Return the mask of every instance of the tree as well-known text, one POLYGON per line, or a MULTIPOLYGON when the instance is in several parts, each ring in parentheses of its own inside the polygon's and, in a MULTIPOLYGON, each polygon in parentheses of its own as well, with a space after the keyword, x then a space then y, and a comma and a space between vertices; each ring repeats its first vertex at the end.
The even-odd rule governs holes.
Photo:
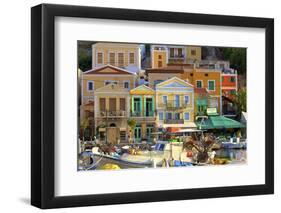
POLYGON ((241 90, 240 88, 235 96, 234 94, 234 103, 236 107, 239 117, 240 118, 242 112, 246 112, 247 110, 247 95, 246 88, 241 88, 241 90))
POLYGON ((128 125, 130 128, 130 138, 132 138, 132 131, 133 133, 136 126, 136 120, 134 119, 129 119, 127 123, 128 123, 128 125))
POLYGON ((222 50, 224 57, 225 60, 229 60, 230 62, 230 67, 237 70, 240 75, 242 75, 246 73, 246 48, 224 48, 220 49, 222 50))
POLYGON ((82 132, 83 136, 83 141, 84 143, 85 131, 89 126, 89 119, 88 118, 84 118, 81 122, 80 125, 81 130, 82 128, 83 134, 82 132))
POLYGON ((84 49, 80 48, 78 52, 78 58, 79 64, 79 68, 84 71, 87 70, 91 69, 92 65, 91 55, 84 49))

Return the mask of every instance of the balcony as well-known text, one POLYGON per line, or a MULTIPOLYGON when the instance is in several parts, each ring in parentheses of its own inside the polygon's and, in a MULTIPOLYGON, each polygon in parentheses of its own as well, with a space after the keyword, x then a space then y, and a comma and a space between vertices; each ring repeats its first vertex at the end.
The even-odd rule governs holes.
POLYGON ((106 111, 100 111, 100 117, 108 118, 121 117, 125 117, 126 115, 126 111, 121 110, 115 111, 108 110, 106 111))
POLYGON ((169 59, 184 59, 185 56, 182 54, 176 54, 175 55, 171 55, 170 54, 169 59))
POLYGON ((179 101, 172 100, 170 101, 166 102, 168 103, 161 103, 160 102, 159 107, 164 108, 170 110, 174 110, 187 108, 189 104, 187 103, 180 103, 179 101))
POLYGON ((133 111, 135 112, 131 112, 131 116, 134 117, 154 117, 154 111, 147 111, 142 113, 141 111, 133 111))
POLYGON ((164 122, 164 124, 184 124, 184 119, 165 119, 164 122))

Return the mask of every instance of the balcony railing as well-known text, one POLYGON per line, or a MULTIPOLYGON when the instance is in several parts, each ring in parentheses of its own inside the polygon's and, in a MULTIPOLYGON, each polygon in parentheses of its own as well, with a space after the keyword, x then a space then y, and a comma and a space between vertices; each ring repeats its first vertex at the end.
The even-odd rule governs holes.
POLYGON ((108 110, 106 111, 100 111, 100 117, 125 117, 126 115, 126 111, 121 110, 115 111, 108 110))
POLYGON ((174 109, 180 109, 187 108, 189 104, 184 102, 184 103, 178 101, 172 100, 170 101, 169 101, 166 103, 160 103, 159 106, 160 107, 173 110, 174 109))
POLYGON ((171 56, 170 54, 169 59, 183 59, 185 56, 182 54, 176 54, 178 55, 173 55, 171 56))
POLYGON ((147 111, 142 113, 141 111, 133 111, 135 112, 131 112, 131 116, 134 117, 153 117, 154 115, 154 111, 147 111))
POLYGON ((165 119, 164 122, 164 124, 184 124, 184 119, 165 119))

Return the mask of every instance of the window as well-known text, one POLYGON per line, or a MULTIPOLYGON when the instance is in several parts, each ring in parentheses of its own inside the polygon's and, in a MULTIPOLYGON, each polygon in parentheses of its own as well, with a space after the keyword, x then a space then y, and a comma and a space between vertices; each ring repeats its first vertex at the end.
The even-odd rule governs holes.
POLYGON ((180 96, 178 95, 173 96, 175 97, 175 107, 179 107, 180 105, 180 96))
POLYGON ((129 81, 125 81, 124 84, 124 88, 126 89, 130 89, 130 82, 129 81))
POLYGON ((125 111, 126 109, 125 98, 120 98, 120 110, 125 111))
POLYGON ((196 50, 192 49, 194 50, 191 50, 191 55, 194 56, 196 55, 196 50))
POLYGON ((106 99, 104 98, 100 98, 99 101, 100 111, 105 111, 106 109, 106 99))
POLYGON ((162 100, 163 104, 167 104, 168 98, 167 96, 162 96, 162 100))
POLYGON ((134 64, 135 62, 135 53, 131 52, 133 53, 129 53, 129 62, 130 64, 134 64))
POLYGON ((231 83, 235 82, 235 77, 233 75, 230 79, 230 82, 233 82, 231 83))
POLYGON ((118 66, 120 67, 124 67, 124 53, 118 53, 118 66))
POLYGON ((178 51, 178 55, 179 57, 183 56, 183 52, 181 48, 179 48, 178 51))
POLYGON ((187 96, 184 96, 184 102, 185 104, 189 104, 189 96, 185 95, 187 96))
POLYGON ((117 81, 106 80, 105 83, 105 85, 107 85, 111 83, 115 84, 119 84, 118 83, 117 81))
POLYGON ((116 111, 116 98, 109 98, 109 111, 112 111, 110 112, 115 111, 116 111))
POLYGON ((175 120, 179 120, 180 118, 180 113, 176 112, 174 115, 175 120))
POLYGON ((88 91, 93 91, 94 89, 94 82, 92 81, 88 81, 87 83, 87 87, 88 91))
POLYGON ((164 120, 164 113, 163 112, 159 112, 159 120, 164 120))
POLYGON ((162 59, 162 55, 158 55, 158 59, 162 59))
POLYGON ((98 52, 97 55, 97 64, 103 64, 103 53, 102 52, 98 52))
POLYGON ((189 112, 185 112, 184 115, 184 120, 189 120, 190 118, 190 113, 189 112))
POLYGON ((166 112, 166 118, 167 120, 171 120, 172 118, 172 113, 170 112, 166 112))
POLYGON ((175 55, 175 49, 174 48, 170 48, 170 57, 174 57, 175 55))
POLYGON ((213 91, 215 91, 215 81, 213 80, 209 80, 208 83, 208 90, 213 91))
POLYGON ((203 87, 202 82, 203 81, 200 80, 196 81, 196 87, 198 88, 202 88, 203 87))
POLYGON ((116 66, 115 65, 116 62, 115 61, 115 53, 109 53, 109 64, 116 66))
POLYGON ((134 98, 134 103, 133 104, 135 113, 136 112, 140 112, 141 110, 141 102, 140 98, 134 98))

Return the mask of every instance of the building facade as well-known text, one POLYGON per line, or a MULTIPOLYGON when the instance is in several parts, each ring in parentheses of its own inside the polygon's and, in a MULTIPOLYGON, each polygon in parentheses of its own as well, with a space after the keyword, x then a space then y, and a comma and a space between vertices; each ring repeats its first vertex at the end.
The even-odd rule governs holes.
POLYGON ((237 94, 238 88, 238 78, 237 71, 232 69, 228 69, 223 71, 221 76, 222 80, 222 105, 223 109, 222 110, 224 115, 233 117, 236 116, 236 110, 234 106, 233 99, 234 99, 236 94, 237 94))
POLYGON ((111 65, 107 65, 97 68, 84 72, 81 76, 81 96, 80 117, 80 121, 87 117, 86 111, 93 112, 95 103, 95 91, 100 88, 112 83, 117 85, 121 88, 123 88, 128 91, 135 87, 136 74, 128 71, 121 68, 115 67, 111 65), (89 103, 92 103, 92 107, 90 111, 89 103))
POLYGON ((201 60, 201 47, 191 46, 181 46, 175 45, 177 46, 167 45, 152 45, 151 48, 151 67, 152 69, 157 68, 161 68, 165 67, 169 64, 180 64, 195 63, 199 63, 201 60))
POLYGON ((96 134, 101 142, 115 144, 123 143, 127 142, 127 136, 129 131, 127 122, 130 116, 130 101, 129 90, 115 83, 111 83, 95 90, 95 105, 94 109, 95 123, 96 134))
POLYGON ((142 85, 135 88, 130 91, 131 101, 131 118, 136 120, 136 126, 134 132, 134 136, 135 142, 139 142, 144 141, 151 142, 152 140, 152 132, 154 131, 155 127, 155 91, 152 89, 144 85, 142 85))
POLYGON ((114 43, 97 43, 92 45, 92 69, 104 66, 109 64, 110 65, 124 69, 135 73, 140 71, 141 69, 141 50, 139 45, 137 44, 114 43))
POLYGON ((158 128, 196 128, 196 125, 194 123, 194 90, 193 85, 177 77, 172 78, 167 80, 156 85, 156 108, 157 116, 156 120, 158 128))
POLYGON ((220 115, 222 111, 222 98, 221 93, 222 95, 221 80, 221 70, 211 69, 202 69, 195 68, 197 69, 187 70, 182 74, 182 79, 186 80, 190 83, 196 88, 205 88, 209 94, 208 99, 208 108, 215 108, 220 115))
POLYGON ((220 115, 222 111, 222 98, 221 93, 222 95, 221 78, 221 70, 203 68, 199 69, 200 68, 194 68, 194 66, 189 64, 173 64, 163 68, 153 69, 147 69, 146 71, 148 80, 148 84, 151 88, 155 88, 158 84, 171 78, 176 77, 188 82, 193 85, 197 89, 205 89, 208 95, 207 108, 215 108, 220 115))

